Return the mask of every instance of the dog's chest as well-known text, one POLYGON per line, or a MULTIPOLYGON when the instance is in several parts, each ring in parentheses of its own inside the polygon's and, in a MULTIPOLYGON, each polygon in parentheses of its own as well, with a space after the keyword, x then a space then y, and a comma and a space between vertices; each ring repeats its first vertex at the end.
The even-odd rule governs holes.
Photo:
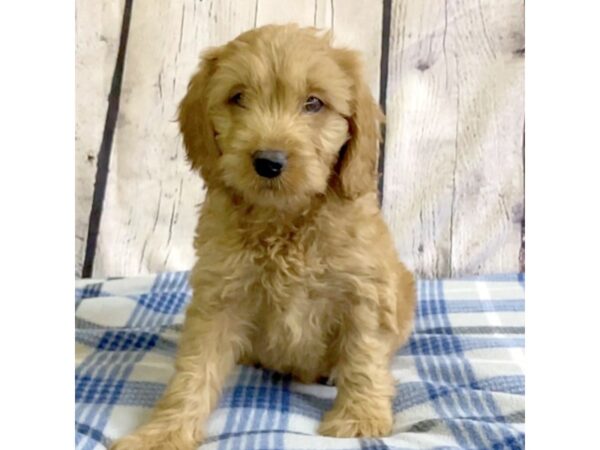
POLYGON ((252 341, 253 352, 257 360, 264 366, 281 372, 292 373, 301 378, 310 381, 327 374, 328 370, 323 366, 335 329, 332 317, 332 304, 325 298, 311 298, 305 289, 298 288, 285 293, 285 298, 275 298, 272 293, 265 292, 255 319, 255 331, 252 341))
POLYGON ((251 250, 253 263, 251 270, 254 279, 252 292, 247 301, 256 302, 255 331, 252 341, 254 357, 264 366, 283 372, 290 372, 304 379, 314 379, 328 371, 323 362, 326 358, 329 344, 335 331, 335 322, 334 318, 335 300, 329 291, 326 281, 329 276, 325 257, 320 250, 316 242, 289 241, 273 240, 264 242, 251 250))

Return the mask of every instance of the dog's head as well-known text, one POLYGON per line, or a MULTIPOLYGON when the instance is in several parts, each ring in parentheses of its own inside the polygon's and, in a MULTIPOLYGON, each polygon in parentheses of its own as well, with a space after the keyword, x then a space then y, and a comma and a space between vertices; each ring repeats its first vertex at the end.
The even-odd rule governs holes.
POLYGON ((198 71, 189 83, 188 90, 180 105, 179 120, 188 158, 193 168, 200 169, 207 186, 223 184, 240 194, 246 201, 256 205, 282 207, 303 204, 313 196, 325 193, 328 188, 347 198, 354 198, 376 189, 376 171, 380 123, 383 116, 363 78, 361 60, 354 51, 330 47, 330 36, 315 29, 290 26, 267 26, 244 33, 223 47, 211 49, 204 54, 198 71))

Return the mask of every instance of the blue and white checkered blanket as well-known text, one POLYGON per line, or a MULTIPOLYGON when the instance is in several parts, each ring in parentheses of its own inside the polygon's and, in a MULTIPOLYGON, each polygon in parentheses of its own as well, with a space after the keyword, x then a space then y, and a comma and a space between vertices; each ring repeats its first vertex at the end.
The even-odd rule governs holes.
MULTIPOLYGON (((312 450, 395 449, 522 449, 524 444, 524 284, 521 274, 458 280, 419 281, 419 300, 415 331, 408 345, 397 353, 393 361, 393 373, 397 383, 397 394, 394 403, 395 422, 392 436, 381 439, 338 439, 319 436, 316 431, 321 415, 330 407, 335 396, 335 387, 324 385, 303 385, 278 374, 249 367, 239 367, 229 379, 218 407, 206 424, 207 439, 200 448, 225 450, 266 449, 312 450)), ((76 441, 78 450, 104 449, 116 438, 128 433, 145 421, 173 371, 174 357, 185 305, 190 295, 185 271, 138 278, 98 280, 77 280, 76 285, 76 441)))

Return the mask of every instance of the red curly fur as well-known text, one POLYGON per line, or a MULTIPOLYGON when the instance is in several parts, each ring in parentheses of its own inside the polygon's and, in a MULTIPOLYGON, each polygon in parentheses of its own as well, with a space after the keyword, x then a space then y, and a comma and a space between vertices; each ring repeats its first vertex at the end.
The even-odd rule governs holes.
POLYGON ((194 295, 187 312, 176 361, 176 371, 149 422, 114 445, 113 450, 192 449, 202 440, 202 425, 216 403, 225 379, 236 363, 255 364, 287 373, 308 384, 323 376, 335 378, 338 393, 332 409, 324 415, 318 432, 332 436, 383 436, 391 432, 394 385, 389 367, 391 355, 407 340, 412 326, 415 292, 413 277, 397 258, 392 239, 379 210, 376 190, 379 131, 383 116, 363 78, 360 60, 354 51, 332 48, 329 35, 295 26, 267 26, 245 33, 226 45, 206 52, 181 104, 179 119, 187 154, 193 168, 200 171, 208 188, 196 231, 195 246, 197 261, 190 276, 194 295), (258 176, 252 166, 252 153, 261 148, 281 148, 288 154, 288 166, 279 178, 268 180, 258 176), (308 96, 317 96, 325 106, 317 112, 306 113, 302 106, 308 96), (240 102, 229 100, 238 93, 240 102))

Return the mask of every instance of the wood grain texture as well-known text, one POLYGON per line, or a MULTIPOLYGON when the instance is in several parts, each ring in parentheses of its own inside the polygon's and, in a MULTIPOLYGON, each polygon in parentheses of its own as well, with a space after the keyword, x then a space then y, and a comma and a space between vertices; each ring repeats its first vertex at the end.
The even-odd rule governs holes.
POLYGON ((108 98, 119 45, 119 39, 124 0, 105 2, 76 1, 76 109, 75 152, 76 236, 75 274, 80 277, 85 252, 89 218, 93 195, 97 156, 100 148, 108 103, 108 98))
POLYGON ((223 43, 252 26, 255 8, 254 2, 189 1, 167 2, 154 0, 134 3, 122 89, 120 109, 114 140, 110 169, 93 276, 126 275, 190 268, 193 260, 192 242, 198 207, 204 196, 203 185, 199 177, 189 169, 175 120, 178 104, 197 65, 200 52, 205 48, 223 43))
POLYGON ((496 272, 518 271, 524 203, 523 168, 523 135, 524 3, 518 0, 484 0, 435 2, 440 7, 433 7, 431 2, 395 1, 393 5, 387 97, 387 123, 383 211, 396 237, 399 253, 420 276, 434 277, 496 272))
POLYGON ((282 2, 268 1, 197 1, 165 2, 146 0, 134 3, 117 125, 114 138, 107 188, 93 273, 95 277, 133 275, 160 271, 189 269, 194 261, 192 243, 198 208, 204 197, 203 185, 198 176, 190 171, 185 159, 177 125, 174 121, 178 104, 183 96, 190 77, 197 65, 200 51, 210 46, 223 44, 245 30, 268 23, 298 22, 302 25, 333 26, 338 43, 365 51, 370 82, 374 95, 378 95, 381 16, 381 6, 368 6, 357 0, 333 2, 317 1, 282 2))
MULTIPOLYGON (((524 6, 522 0, 452 0, 432 2, 392 0, 386 101, 387 115, 383 212, 394 233, 401 256, 421 276, 433 277, 518 270, 523 231, 523 126, 524 6)), ((177 107, 203 48, 224 43, 247 29, 269 23, 295 23, 333 29, 336 43, 363 51, 369 84, 375 97, 379 97, 383 2, 318 0, 278 1, 272 0, 163 2, 156 0, 134 2, 121 96, 93 276, 123 276, 167 270, 189 269, 193 261, 192 241, 198 206, 204 198, 202 181, 187 167, 175 118, 177 107)), ((123 2, 77 2, 77 212, 77 272, 81 268, 99 146, 117 49, 123 6, 123 2)))

